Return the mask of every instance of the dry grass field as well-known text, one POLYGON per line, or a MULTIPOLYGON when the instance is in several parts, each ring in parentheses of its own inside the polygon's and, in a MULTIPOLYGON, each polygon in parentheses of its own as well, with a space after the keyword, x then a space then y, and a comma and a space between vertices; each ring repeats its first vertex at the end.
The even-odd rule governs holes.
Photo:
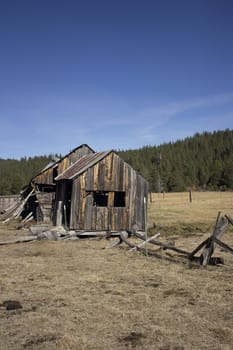
POLYGON ((186 231, 190 228, 195 230, 208 231, 214 227, 215 221, 219 210, 222 214, 233 213, 233 192, 192 192, 192 202, 189 201, 189 193, 177 193, 153 194, 152 197, 152 203, 149 204, 148 213, 148 222, 150 223, 154 222, 162 225, 163 227, 168 229, 169 233, 174 230, 177 231, 186 231))
MULTIPOLYGON (((105 249, 111 242, 104 240, 86 241, 40 241, 0 246, 0 269, 1 273, 0 286, 0 350, 7 350, 101 350, 139 349, 186 350, 231 350, 233 346, 233 256, 217 248, 215 255, 223 257, 226 264, 220 266, 208 266, 205 270, 189 264, 177 255, 174 263, 166 258, 176 254, 159 251, 161 259, 131 251, 124 245, 111 249, 105 249), (19 302, 22 308, 7 311, 6 304, 10 300, 19 302)), ((152 231, 161 233, 160 241, 170 240, 172 235, 177 247, 191 250, 212 233, 218 211, 233 214, 233 193, 193 193, 193 202, 189 203, 188 193, 181 193, 160 195, 159 203, 157 194, 153 194, 153 202, 149 204, 148 223, 156 223, 152 231)), ((24 230, 15 230, 13 226, 0 224, 0 240, 7 239, 28 233, 24 230)), ((222 239, 233 247, 233 232, 230 227, 222 239)))

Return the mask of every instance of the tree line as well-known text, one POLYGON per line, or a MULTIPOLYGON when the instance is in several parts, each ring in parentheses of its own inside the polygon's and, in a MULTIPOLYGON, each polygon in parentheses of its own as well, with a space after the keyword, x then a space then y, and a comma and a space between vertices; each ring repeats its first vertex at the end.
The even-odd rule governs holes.
POLYGON ((191 189, 196 190, 233 190, 233 130, 227 129, 223 131, 197 133, 192 137, 188 137, 183 140, 175 141, 177 142, 163 144, 159 146, 145 146, 140 149, 123 151, 118 152, 122 158, 140 172, 141 175, 148 180, 151 191, 164 191, 168 192, 177 191, 183 191, 191 189))
POLYGON ((26 157, 19 159, 21 160, 11 159, 0 159, 0 195, 18 194, 23 187, 29 183, 33 176, 34 176, 38 173, 50 162, 53 157, 51 154, 47 156, 39 156, 26 158, 26 157))
MULTIPOLYGON (((168 192, 177 191, 184 191, 189 189, 198 190, 233 190, 233 130, 228 129, 223 131, 205 132, 201 134, 197 133, 192 137, 188 137, 183 140, 167 143, 157 146, 145 146, 139 149, 129 150, 117 150, 118 155, 132 166, 136 170, 148 181, 151 191, 164 191, 168 192)), ((28 184, 31 178, 41 171, 55 156, 51 154, 47 156, 25 157, 19 160, 11 159, 0 159, 0 194, 3 195, 19 193, 23 186, 28 184)))

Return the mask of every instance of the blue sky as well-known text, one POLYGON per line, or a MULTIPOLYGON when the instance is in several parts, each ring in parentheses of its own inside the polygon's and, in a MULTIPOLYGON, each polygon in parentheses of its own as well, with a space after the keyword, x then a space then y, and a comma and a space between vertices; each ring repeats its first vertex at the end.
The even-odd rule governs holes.
POLYGON ((0 1, 0 123, 1 127, 0 148, 0 158, 16 158, 53 153, 65 154, 78 145, 86 143, 96 150, 140 148, 145 145, 155 145, 191 136, 197 132, 232 129, 233 125, 233 1, 229 0, 117 0, 65 0, 28 0, 0 1))

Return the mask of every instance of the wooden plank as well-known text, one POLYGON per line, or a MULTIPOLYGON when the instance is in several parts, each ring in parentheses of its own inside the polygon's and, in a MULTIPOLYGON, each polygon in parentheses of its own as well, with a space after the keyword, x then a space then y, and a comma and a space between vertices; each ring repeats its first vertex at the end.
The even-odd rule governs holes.
POLYGON ((233 249, 229 246, 223 242, 216 238, 215 239, 215 243, 217 244, 225 250, 233 254, 233 249))
POLYGON ((145 241, 144 241, 135 247, 135 248, 139 248, 150 242, 152 240, 159 237, 160 235, 160 233, 158 233, 154 235, 147 239, 146 238, 145 236, 145 241))
POLYGON ((6 241, 0 241, 0 245, 4 245, 16 243, 22 243, 26 242, 33 241, 37 240, 37 236, 33 235, 34 236, 21 237, 14 239, 6 241))
POLYGON ((199 251, 208 243, 209 239, 208 237, 207 239, 202 242, 201 243, 201 244, 196 247, 189 255, 188 257, 190 261, 193 260, 194 257, 198 251, 199 251))
POLYGON ((112 154, 111 152, 106 158, 105 161, 105 187, 110 191, 112 191, 111 184, 112 176, 111 169, 112 157, 113 159, 112 154))
POLYGON ((90 167, 87 171, 86 180, 86 190, 89 191, 93 189, 92 180, 92 170, 90 167))
POLYGON ((62 201, 58 201, 58 203, 56 215, 56 226, 60 226, 62 225, 63 217, 63 203, 62 201))
POLYGON ((79 222, 82 229, 84 228, 85 220, 85 212, 86 198, 85 181, 85 174, 82 174, 80 177, 80 209, 79 207, 80 212, 79 213, 80 217, 79 222))
MULTIPOLYGON (((157 241, 153 239, 152 241, 151 239, 149 243, 162 247, 165 250, 171 250, 185 255, 189 256, 189 252, 186 251, 182 249, 178 248, 175 247, 169 244, 163 243, 159 241, 157 241)), ((136 232, 135 231, 135 236, 143 240, 146 240, 146 238, 140 234, 136 232)))
POLYGON ((203 267, 207 266, 212 255, 214 251, 215 247, 215 238, 220 239, 222 235, 225 231, 228 225, 228 220, 227 220, 223 218, 220 219, 220 212, 219 212, 215 228, 213 235, 210 237, 207 243, 203 252, 200 257, 201 264, 203 267))
POLYGON ((71 209, 70 224, 70 228, 75 229, 80 229, 79 224, 79 215, 80 197, 80 183, 79 178, 73 181, 72 191, 71 202, 71 209))
POLYGON ((98 190, 98 177, 99 163, 98 163, 94 165, 93 168, 94 181, 93 188, 94 191, 98 190))
POLYGON ((109 207, 113 207, 114 205, 114 197, 115 193, 113 192, 109 192, 108 195, 108 205, 109 207))
POLYGON ((31 211, 23 220, 22 222, 25 223, 23 222, 27 222, 28 219, 33 216, 33 214, 31 211))
POLYGON ((85 203, 85 207, 84 224, 84 229, 87 230, 91 230, 92 228, 92 212, 93 202, 92 193, 89 192, 86 196, 85 203))
POLYGON ((25 205, 28 200, 33 194, 35 190, 33 188, 29 194, 28 194, 26 198, 21 201, 22 202, 17 203, 17 207, 16 208, 13 212, 12 214, 11 212, 11 216, 7 218, 7 219, 3 221, 3 223, 7 223, 8 222, 12 219, 15 218, 15 219, 19 218, 19 217, 23 210, 25 205))
POLYGON ((232 217, 228 214, 225 215, 225 216, 231 225, 233 225, 233 221, 232 217))
POLYGON ((98 185, 97 183, 98 190, 103 191, 105 190, 105 159, 104 159, 99 162, 98 173, 98 185))
POLYGON ((94 230, 98 229, 97 228, 97 207, 93 207, 92 210, 92 224, 91 228, 94 230))

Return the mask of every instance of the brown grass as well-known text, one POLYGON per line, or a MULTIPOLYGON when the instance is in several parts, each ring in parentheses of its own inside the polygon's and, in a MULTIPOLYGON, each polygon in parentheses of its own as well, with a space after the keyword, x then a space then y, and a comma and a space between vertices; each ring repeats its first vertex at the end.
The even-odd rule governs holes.
POLYGON ((171 233, 174 231, 180 233, 189 231, 193 232, 197 231, 204 232, 208 232, 213 229, 218 212, 220 211, 222 215, 233 212, 233 192, 192 192, 192 202, 189 201, 189 192, 186 193, 177 193, 153 194, 152 197, 152 203, 149 203, 148 214, 148 223, 154 223, 157 225, 162 226, 160 230, 171 233))
MULTIPOLYGON (((0 246, 0 304, 7 300, 14 300, 21 303, 22 309, 8 310, 0 305, 0 350, 56 350, 91 350, 146 349, 175 350, 198 349, 231 350, 233 342, 233 291, 232 286, 233 256, 216 248, 216 254, 225 258, 225 266, 210 266, 206 269, 192 268, 180 258, 181 263, 167 262, 165 252, 162 259, 146 257, 137 252, 131 252, 124 246, 112 249, 104 249, 110 242, 103 240, 98 241, 86 241, 60 242, 41 241, 0 246)), ((174 226, 181 227, 182 235, 176 241, 177 247, 184 247, 189 250, 201 242, 209 233, 200 232, 203 224, 211 228, 219 211, 232 213, 232 193, 194 193, 191 205, 188 201, 188 194, 165 194, 165 199, 161 200, 159 209, 154 194, 154 202, 149 205, 149 222, 154 222, 159 226, 165 226, 172 234, 174 226), (192 232, 188 229, 185 236, 185 224, 188 228, 199 225, 200 230, 192 232)), ((24 234, 26 232, 0 225, 0 239, 24 234)), ((232 230, 224 235, 224 241, 233 246, 232 230)), ((167 234, 160 239, 166 240, 167 234)))

